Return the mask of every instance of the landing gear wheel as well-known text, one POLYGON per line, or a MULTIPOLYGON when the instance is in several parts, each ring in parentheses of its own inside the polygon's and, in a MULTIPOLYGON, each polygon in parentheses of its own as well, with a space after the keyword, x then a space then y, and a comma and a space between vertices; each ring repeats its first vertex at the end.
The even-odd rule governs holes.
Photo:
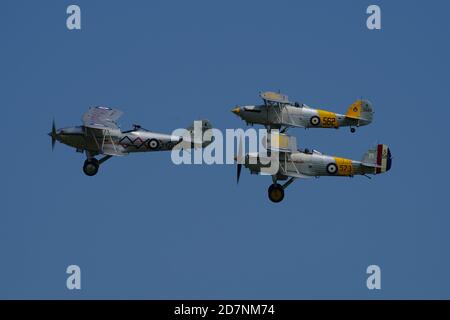
POLYGON ((326 169, 329 174, 332 175, 336 174, 338 170, 337 165, 333 163, 331 163, 327 165, 326 169))
POLYGON ((277 203, 281 202, 284 198, 284 191, 283 187, 279 184, 272 184, 268 189, 268 196, 271 201, 275 203, 277 203))
POLYGON ((83 172, 88 176, 93 176, 97 174, 99 167, 99 162, 97 159, 93 158, 85 161, 83 168, 83 172))
POLYGON ((314 116, 310 118, 310 122, 312 126, 318 126, 320 123, 320 118, 318 116, 314 116))
POLYGON ((158 140, 154 139, 150 139, 148 143, 148 145, 149 149, 154 150, 159 149, 160 145, 160 142, 158 140))
POLYGON ((352 127, 353 128, 350 128, 351 133, 355 133, 356 131, 356 129, 352 127))

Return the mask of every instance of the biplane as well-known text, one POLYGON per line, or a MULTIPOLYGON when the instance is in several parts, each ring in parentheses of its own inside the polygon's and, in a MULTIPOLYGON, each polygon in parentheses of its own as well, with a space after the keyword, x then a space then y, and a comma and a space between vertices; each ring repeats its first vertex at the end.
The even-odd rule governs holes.
POLYGON ((264 92, 259 95, 263 101, 263 105, 238 106, 230 110, 248 124, 259 124, 263 125, 268 129, 278 129, 284 133, 289 127, 312 128, 332 128, 349 127, 352 133, 356 131, 356 127, 367 125, 371 123, 373 119, 373 108, 370 101, 363 99, 358 100, 351 105, 345 114, 339 114, 334 112, 313 108, 305 104, 296 102, 290 102, 287 96, 280 93, 272 92, 264 92))
MULTIPOLYGON (((122 131, 117 124, 117 120, 122 116, 123 112, 119 110, 101 106, 91 108, 83 115, 82 120, 83 124, 79 126, 56 129, 54 120, 52 125, 52 129, 49 135, 52 140, 52 148, 53 150, 56 140, 75 149, 78 152, 86 154, 86 160, 84 163, 83 170, 86 175, 93 176, 97 174, 100 165, 109 159, 114 156, 124 156, 131 153, 142 152, 167 151, 171 150, 180 143, 184 143, 184 149, 187 143, 189 148, 206 147, 211 141, 196 141, 194 137, 194 124, 188 128, 188 137, 177 136, 153 132, 147 130, 138 125, 133 125, 133 129, 126 131, 122 131), (99 155, 103 155, 99 160, 95 157, 99 155)), ((212 127, 208 120, 201 120, 201 138, 204 132, 212 127)))
POLYGON ((392 165, 392 161, 391 152, 387 145, 379 144, 365 153, 361 161, 354 160, 333 156, 325 155, 318 151, 305 149, 303 150, 297 149, 297 143, 295 137, 273 132, 265 137, 265 141, 266 152, 251 153, 243 154, 242 137, 241 138, 238 147, 237 155, 235 159, 237 163, 237 182, 239 183, 242 167, 249 169, 252 174, 271 175, 273 183, 268 187, 268 196, 271 201, 276 203, 281 202, 284 198, 284 191, 295 179, 301 179, 325 176, 329 176, 352 177, 356 175, 363 175, 370 178, 370 175, 380 174, 389 171, 392 165), (278 181, 287 181, 279 185, 278 181))

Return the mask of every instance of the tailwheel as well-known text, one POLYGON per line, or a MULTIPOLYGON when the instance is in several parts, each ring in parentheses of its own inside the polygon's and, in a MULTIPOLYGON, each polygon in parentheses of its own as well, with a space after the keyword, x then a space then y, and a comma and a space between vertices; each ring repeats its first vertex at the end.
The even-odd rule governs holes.
POLYGON ((86 160, 83 167, 83 172, 88 176, 93 176, 97 174, 99 167, 99 162, 97 159, 93 158, 86 160))
POLYGON ((280 184, 276 183, 277 184, 272 184, 268 189, 268 196, 271 201, 275 203, 277 203, 281 202, 284 198, 284 189, 280 184))

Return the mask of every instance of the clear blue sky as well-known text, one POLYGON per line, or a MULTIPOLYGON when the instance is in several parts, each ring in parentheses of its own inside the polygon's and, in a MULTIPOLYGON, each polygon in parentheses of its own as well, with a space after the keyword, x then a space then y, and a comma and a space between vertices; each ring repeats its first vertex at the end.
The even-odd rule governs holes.
POLYGON ((8 1, 0 2, 0 102, 3 118, 2 182, 0 225, 0 298, 146 298, 150 299, 217 298, 291 299, 308 298, 450 298, 449 215, 448 209, 450 89, 449 2, 441 1, 189 1, 8 1), (165 132, 189 125, 194 118, 209 118, 218 129, 245 127, 230 110, 234 105, 258 103, 258 91, 271 89, 285 92, 294 100, 343 112, 359 96, 372 100, 376 112, 373 124, 350 135, 349 130, 292 130, 302 147, 312 147, 326 153, 358 159, 377 141, 390 145, 394 158, 391 172, 373 178, 325 178, 296 182, 288 188, 284 203, 274 205, 266 197, 271 178, 242 174, 240 186, 235 185, 235 166, 174 166, 168 153, 133 155, 108 161, 95 178, 86 177, 81 170, 84 157, 59 143, 52 154, 48 133, 54 116, 58 127, 81 124, 80 117, 89 106, 102 104, 118 108, 126 112, 120 123, 124 129, 137 122, 150 129, 165 132), (82 9, 82 31, 67 31, 65 23, 67 5, 77 3, 82 9), (365 27, 367 5, 378 3, 382 10, 382 31, 370 31, 365 27), (67 265, 78 264, 82 271, 82 291, 75 292, 65 289, 67 265), (382 291, 374 292, 365 287, 367 265, 378 264, 382 271, 382 291))

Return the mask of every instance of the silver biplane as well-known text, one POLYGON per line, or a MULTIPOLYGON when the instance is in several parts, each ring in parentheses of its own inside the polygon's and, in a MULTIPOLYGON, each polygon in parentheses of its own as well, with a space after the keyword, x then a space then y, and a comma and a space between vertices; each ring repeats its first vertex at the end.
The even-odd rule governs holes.
POLYGON ((263 153, 251 153, 243 154, 242 137, 239 143, 237 155, 235 159, 237 163, 237 182, 239 182, 242 166, 248 168, 252 174, 271 175, 273 183, 268 189, 268 196, 271 201, 277 203, 283 200, 284 196, 284 191, 294 180, 308 178, 324 176, 343 176, 352 177, 355 175, 363 175, 369 178, 371 177, 367 175, 374 175, 386 172, 391 169, 392 161, 391 152, 387 145, 379 144, 375 147, 368 150, 360 161, 321 154, 319 151, 306 149, 302 150, 297 149, 296 138, 288 135, 272 133, 265 138, 267 148, 267 152, 263 153), (278 181, 287 181, 283 184, 279 184, 278 181))
MULTIPOLYGON (((109 107, 98 106, 90 108, 83 116, 82 119, 83 124, 79 126, 57 129, 53 120, 52 130, 49 134, 52 140, 52 150, 57 141, 74 148, 81 153, 85 153, 87 158, 82 169, 87 176, 93 176, 97 174, 100 165, 109 159, 114 156, 124 156, 130 153, 141 152, 164 151, 171 150, 180 143, 184 143, 183 148, 201 148, 206 146, 212 141, 196 141, 194 137, 194 125, 188 128, 189 137, 184 137, 152 132, 145 129, 138 125, 134 125, 132 130, 122 131, 117 124, 117 120, 122 116, 123 112, 109 107), (99 160, 95 157, 99 155, 104 155, 99 160)), ((201 138, 205 131, 212 128, 211 124, 206 120, 201 120, 201 138)))
POLYGON ((370 101, 362 99, 355 102, 349 107, 346 114, 340 114, 329 111, 313 108, 302 103, 294 102, 290 102, 287 96, 279 93, 271 92, 263 92, 260 95, 264 103, 263 105, 238 106, 230 111, 237 115, 248 124, 259 124, 263 125, 268 129, 280 129, 282 133, 291 127, 310 128, 337 128, 346 126, 350 127, 351 132, 355 132, 355 127, 367 125, 371 123, 373 119, 373 108, 370 101))

